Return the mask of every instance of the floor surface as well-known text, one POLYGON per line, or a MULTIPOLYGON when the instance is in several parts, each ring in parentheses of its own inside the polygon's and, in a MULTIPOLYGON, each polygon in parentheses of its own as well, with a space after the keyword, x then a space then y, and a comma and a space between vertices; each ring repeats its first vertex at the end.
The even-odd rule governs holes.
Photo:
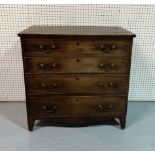
POLYGON ((155 102, 129 102, 128 107, 128 111, 126 129, 121 131, 118 125, 98 125, 86 127, 66 127, 46 126, 42 126, 36 125, 33 132, 29 132, 27 129, 26 112, 26 108, 24 102, 0 102, 0 150, 53 150, 57 151, 66 150, 70 151, 71 150, 79 151, 86 150, 97 150, 95 151, 104 150, 155 150, 155 102))

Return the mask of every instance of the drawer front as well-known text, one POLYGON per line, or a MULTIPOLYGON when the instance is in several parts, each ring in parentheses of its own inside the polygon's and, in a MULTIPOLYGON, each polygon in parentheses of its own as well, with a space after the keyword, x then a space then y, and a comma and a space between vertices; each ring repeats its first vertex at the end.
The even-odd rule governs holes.
POLYGON ((126 98, 124 97, 116 97, 96 96, 51 96, 53 97, 48 97, 28 98, 27 100, 27 104, 30 116, 37 117, 75 117, 100 116, 117 115, 121 114, 125 112, 126 102, 126 98))
POLYGON ((130 56, 131 50, 131 40, 127 39, 117 40, 85 40, 81 39, 77 40, 62 40, 42 39, 32 39, 30 40, 23 40, 23 49, 25 54, 43 55, 62 54, 100 54, 104 55, 121 56, 130 56))
POLYGON ((96 57, 89 57, 85 58, 81 57, 75 58, 77 57, 34 57, 36 58, 30 57, 32 58, 25 58, 25 72, 28 73, 40 74, 61 73, 128 73, 129 69, 129 59, 125 58, 116 58, 96 57))
POLYGON ((62 76, 38 76, 36 75, 26 76, 27 89, 27 93, 30 94, 55 94, 80 93, 84 93, 113 94, 126 94, 128 89, 127 90, 128 85, 127 78, 125 77, 110 76, 98 75, 83 75, 79 74, 75 75, 68 75, 66 74, 62 76))

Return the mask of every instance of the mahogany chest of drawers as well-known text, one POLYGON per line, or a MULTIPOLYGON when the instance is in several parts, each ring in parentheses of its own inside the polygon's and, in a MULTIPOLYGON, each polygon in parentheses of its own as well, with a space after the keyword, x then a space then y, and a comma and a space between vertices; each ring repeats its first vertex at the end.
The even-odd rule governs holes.
POLYGON ((124 130, 127 111, 127 107, 129 83, 130 64, 131 60, 132 45, 134 34, 120 27, 105 27, 101 26, 97 27, 89 27, 85 26, 81 27, 67 26, 56 27, 48 26, 32 26, 18 34, 21 38, 25 82, 28 128, 32 132, 35 120, 48 120, 61 123, 73 125, 84 125, 95 122, 99 122, 110 119, 116 118, 120 119, 120 127, 124 130))

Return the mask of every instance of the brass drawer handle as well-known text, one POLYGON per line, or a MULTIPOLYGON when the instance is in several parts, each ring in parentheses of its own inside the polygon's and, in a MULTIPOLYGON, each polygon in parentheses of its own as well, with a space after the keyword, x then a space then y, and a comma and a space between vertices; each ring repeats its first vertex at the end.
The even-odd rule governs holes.
POLYGON ((105 53, 110 53, 112 51, 117 49, 116 45, 106 45, 102 44, 97 48, 100 50, 104 52, 105 53))
POLYGON ((114 45, 112 45, 111 48, 112 50, 116 50, 118 48, 114 45))
POLYGON ((41 88, 49 90, 51 90, 58 87, 59 86, 55 83, 49 83, 51 84, 47 83, 42 83, 41 86, 41 88))
POLYGON ((41 50, 45 50, 45 46, 43 45, 39 45, 39 47, 41 50))
POLYGON ((103 50, 105 50, 105 46, 103 45, 104 44, 100 45, 100 48, 103 50))
POLYGON ((114 86, 113 82, 106 83, 106 84, 102 82, 98 82, 98 86, 102 88, 107 89, 112 88, 114 86))
POLYGON ((39 45, 39 48, 44 51, 48 51, 51 50, 56 49, 56 45, 54 44, 50 45, 39 45))
POLYGON ((57 67, 57 64, 54 62, 47 64, 41 63, 37 65, 42 69, 47 70, 53 69, 57 67))
POLYGON ((110 104, 99 104, 98 107, 101 112, 110 112, 111 111, 113 106, 110 104))
POLYGON ((100 63, 98 66, 98 67, 107 71, 114 69, 116 66, 116 65, 112 63, 112 64, 107 63, 107 64, 100 63))
POLYGON ((56 111, 57 107, 56 105, 51 105, 53 106, 42 106, 42 110, 48 113, 52 113, 56 111))

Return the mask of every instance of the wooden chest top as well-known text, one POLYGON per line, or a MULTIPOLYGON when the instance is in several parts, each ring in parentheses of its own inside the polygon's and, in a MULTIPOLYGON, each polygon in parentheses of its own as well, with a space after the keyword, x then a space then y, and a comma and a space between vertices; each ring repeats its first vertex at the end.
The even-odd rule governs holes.
POLYGON ((125 29, 120 27, 115 27, 97 26, 93 27, 95 26, 34 26, 36 25, 32 26, 23 31, 18 34, 20 36, 31 36, 31 37, 35 35, 40 36, 58 35, 65 36, 85 36, 115 36, 119 37, 128 36, 134 37, 137 36, 133 33, 125 29))

